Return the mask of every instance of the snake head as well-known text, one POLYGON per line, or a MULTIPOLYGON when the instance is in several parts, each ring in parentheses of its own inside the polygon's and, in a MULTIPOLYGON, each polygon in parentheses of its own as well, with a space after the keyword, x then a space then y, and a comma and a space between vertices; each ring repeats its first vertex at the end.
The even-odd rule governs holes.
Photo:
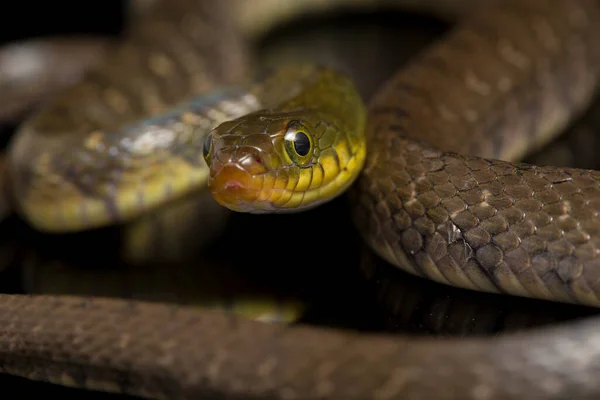
POLYGON ((209 187, 218 203, 234 211, 255 213, 296 211, 314 207, 341 193, 357 174, 356 163, 360 164, 362 157, 357 157, 335 122, 317 111, 303 110, 281 112, 261 111, 221 124, 208 135, 205 141, 204 156, 210 168, 209 187))

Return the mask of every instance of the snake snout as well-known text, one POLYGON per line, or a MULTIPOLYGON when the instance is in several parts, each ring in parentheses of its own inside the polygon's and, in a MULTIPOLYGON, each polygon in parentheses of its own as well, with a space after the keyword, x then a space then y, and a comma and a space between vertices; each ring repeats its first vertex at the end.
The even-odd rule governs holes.
POLYGON ((251 208, 250 204, 258 199, 262 189, 263 177, 267 170, 262 159, 257 151, 251 149, 242 151, 239 148, 234 157, 224 163, 218 161, 213 163, 208 184, 217 202, 222 205, 233 210, 242 211, 251 208))

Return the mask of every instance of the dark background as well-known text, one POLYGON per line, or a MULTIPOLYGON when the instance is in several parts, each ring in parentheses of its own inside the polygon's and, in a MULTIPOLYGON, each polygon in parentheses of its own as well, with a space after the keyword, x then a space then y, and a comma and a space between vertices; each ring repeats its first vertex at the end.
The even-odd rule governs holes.
POLYGON ((39 36, 59 34, 78 34, 82 33, 104 35, 117 35, 122 27, 124 22, 126 1, 112 1, 60 2, 37 2, 23 1, 11 2, 10 7, 6 6, 0 18, 2 28, 1 39, 2 43, 39 36))

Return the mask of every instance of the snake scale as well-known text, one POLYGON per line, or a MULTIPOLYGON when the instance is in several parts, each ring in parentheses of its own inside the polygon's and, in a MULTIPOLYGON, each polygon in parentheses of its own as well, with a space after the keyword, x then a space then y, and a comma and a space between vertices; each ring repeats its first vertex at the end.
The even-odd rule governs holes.
MULTIPOLYGON (((368 106, 365 166, 349 192, 356 224, 369 246, 390 263, 412 273, 458 287, 598 306, 600 175, 595 171, 532 166, 496 160, 520 158, 530 143, 544 143, 582 112, 594 94, 600 72, 600 52, 594 41, 600 37, 600 5, 593 0, 510 0, 491 2, 460 22, 457 28, 391 77, 368 106)), ((439 340, 254 322, 221 313, 163 304, 65 296, 0 295, 0 371, 65 385, 164 399, 242 398, 247 399, 522 399, 591 399, 600 397, 600 321, 594 318, 553 327, 488 338, 439 340)), ((35 227, 57 222, 41 204, 56 204, 51 192, 31 202, 30 188, 56 187, 57 179, 82 180, 69 194, 73 204, 86 198, 81 190, 94 190, 123 158, 102 156, 103 140, 116 141, 116 127, 150 113, 159 113, 192 94, 243 78, 246 53, 230 27, 225 2, 181 1, 156 6, 155 13, 133 26, 131 37, 111 61, 56 99, 23 126, 12 146, 14 199, 35 227), (91 171, 48 161, 44 154, 59 154, 59 160, 83 142, 69 135, 73 122, 91 132, 105 118, 113 122, 103 133, 84 137, 89 149, 80 159, 91 171), (186 16, 182 25, 171 25, 177 14, 186 16), (53 178, 40 182, 33 172, 53 178), (33 161, 40 162, 36 171, 27 168, 33 161), (151 75, 139 74, 140 68, 150 69, 151 75), (102 90, 106 87, 120 86, 121 91, 102 90), (160 48, 166 57, 152 57, 160 48)), ((103 199, 102 205, 89 203, 85 211, 111 209, 110 217, 129 217, 107 206, 107 191, 98 191, 90 197, 103 199)), ((235 96, 251 109, 253 99, 230 89, 215 92, 214 102, 235 96)), ((71 230, 102 223, 89 217, 85 224, 68 213, 60 214, 71 230)), ((168 171, 173 158, 152 156, 162 168, 147 173, 152 177, 168 171)), ((185 155, 196 162, 206 144, 200 139, 185 155)), ((186 178, 201 180, 208 178, 189 169, 186 178)), ((153 164, 143 160, 136 166, 141 171, 153 164)), ((275 84, 271 90, 289 91, 275 84)))

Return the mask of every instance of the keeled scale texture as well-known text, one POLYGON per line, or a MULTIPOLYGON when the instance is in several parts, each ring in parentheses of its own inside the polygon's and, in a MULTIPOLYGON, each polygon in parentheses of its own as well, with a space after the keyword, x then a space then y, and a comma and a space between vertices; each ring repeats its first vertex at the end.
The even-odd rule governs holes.
POLYGON ((457 287, 600 306, 600 172, 522 165, 476 157, 515 158, 522 154, 524 141, 543 142, 563 126, 586 105, 596 85, 600 52, 594 43, 600 38, 598 10, 593 2, 527 1, 509 0, 467 23, 391 79, 371 104, 366 167, 354 193, 357 206, 355 218, 367 242, 388 261, 409 272, 457 287))
POLYGON ((120 300, 79 298, 75 297, 0 295, 0 370, 35 379, 75 386, 133 394, 155 399, 412 399, 502 400, 527 398, 558 399, 596 399, 600 391, 600 346, 597 333, 600 328, 598 321, 577 322, 571 325, 488 339, 452 340, 431 339, 425 340, 260 323, 221 313, 201 312, 183 307, 120 300))

